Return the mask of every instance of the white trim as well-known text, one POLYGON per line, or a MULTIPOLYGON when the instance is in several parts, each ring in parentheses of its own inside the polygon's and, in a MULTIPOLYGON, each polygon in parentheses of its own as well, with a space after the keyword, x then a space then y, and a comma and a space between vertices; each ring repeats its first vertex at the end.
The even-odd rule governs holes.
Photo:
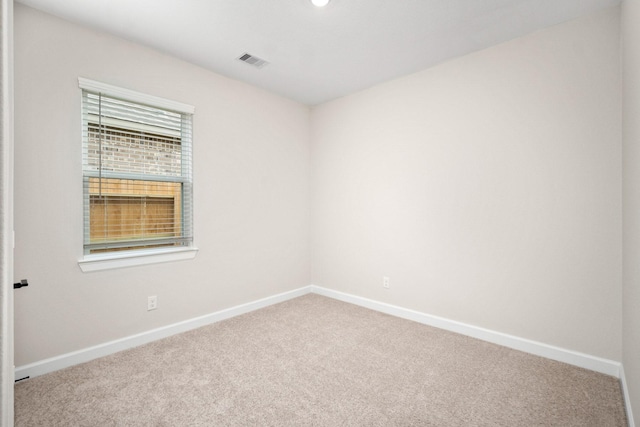
POLYGON ((78 79, 80 88, 126 100, 157 107, 163 108, 177 112, 189 114, 194 114, 195 110, 194 106, 163 98, 103 83, 80 77, 78 79))
POLYGON ((13 266, 14 186, 14 76, 13 66, 14 50, 14 19, 13 0, 0 0, 0 62, 1 66, 0 75, 0 427, 10 427, 14 425, 14 390, 12 378, 14 371, 14 327, 13 294, 14 270, 13 266))
POLYGON ((198 249, 193 246, 188 248, 178 248, 141 250, 129 252, 114 252, 106 254, 87 255, 78 261, 79 266, 83 272, 89 272, 137 266, 160 263, 193 259, 197 256, 198 249))
POLYGON ((398 317, 479 339, 528 353, 609 375, 619 378, 621 363, 614 361, 526 339, 443 318, 345 293, 317 286, 311 285, 312 292, 318 294, 378 311, 398 317))
POLYGON ((625 406, 627 418, 628 426, 631 427, 635 427, 635 424, 633 416, 633 412, 631 404, 631 399, 629 393, 628 387, 624 371, 623 366, 621 366, 620 371, 620 375, 621 385, 625 406))
POLYGON ((625 390, 625 400, 629 402, 625 381, 622 376, 622 365, 618 362, 597 357, 494 331, 372 300, 341 292, 313 285, 309 285, 301 288, 223 310, 217 312, 102 344, 18 367, 15 372, 16 379, 41 375, 111 354, 183 332, 220 321, 310 293, 317 294, 409 320, 490 342, 510 348, 613 376, 622 379, 625 390))
POLYGON ((195 318, 127 337, 36 362, 18 367, 15 371, 15 379, 38 376, 118 352, 145 344, 180 333, 218 322, 307 294, 311 292, 311 288, 307 286, 301 288, 233 307, 195 318))

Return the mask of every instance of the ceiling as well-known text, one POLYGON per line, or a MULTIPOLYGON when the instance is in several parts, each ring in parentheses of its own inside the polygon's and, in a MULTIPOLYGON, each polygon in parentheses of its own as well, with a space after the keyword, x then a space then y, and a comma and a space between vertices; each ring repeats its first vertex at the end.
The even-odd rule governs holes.
POLYGON ((17 0, 25 5, 143 44, 229 77, 249 83, 308 105, 314 105, 358 91, 388 80, 424 69, 452 58, 485 48, 543 28, 619 4, 621 0, 332 0, 326 8, 318 9, 305 0, 17 0), (258 69, 236 59, 246 52, 270 63, 258 69))

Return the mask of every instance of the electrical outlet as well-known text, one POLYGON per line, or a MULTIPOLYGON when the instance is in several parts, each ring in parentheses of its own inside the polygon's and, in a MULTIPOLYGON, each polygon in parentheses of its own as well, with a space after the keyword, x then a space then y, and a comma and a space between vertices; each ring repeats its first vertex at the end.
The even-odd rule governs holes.
POLYGON ((157 297, 158 296, 149 296, 148 299, 148 305, 147 309, 148 311, 157 309, 158 304, 157 297))
POLYGON ((383 279, 383 288, 388 289, 390 288, 390 278, 386 276, 384 276, 383 279))

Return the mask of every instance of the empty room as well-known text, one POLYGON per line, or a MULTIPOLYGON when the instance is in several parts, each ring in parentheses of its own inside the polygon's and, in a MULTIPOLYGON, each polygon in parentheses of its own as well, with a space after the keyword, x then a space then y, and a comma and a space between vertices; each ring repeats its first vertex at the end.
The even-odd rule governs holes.
POLYGON ((2 195, 1 224, 1 426, 495 426, 633 426, 640 413, 640 0, 218 0, 214 1, 118 0, 2 0, 2 195))

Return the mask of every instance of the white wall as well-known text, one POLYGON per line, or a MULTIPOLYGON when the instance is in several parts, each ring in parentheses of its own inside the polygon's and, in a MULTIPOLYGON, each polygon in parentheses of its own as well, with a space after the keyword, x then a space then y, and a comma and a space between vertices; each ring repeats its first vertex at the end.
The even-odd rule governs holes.
POLYGON ((640 0, 625 0, 622 5, 623 67, 623 160, 623 201, 624 205, 623 216, 624 230, 623 249, 624 257, 623 284, 623 363, 635 418, 640 419, 640 119, 640 46, 640 0))
POLYGON ((16 134, 15 207, 16 224, 15 277, 29 279, 30 287, 16 294, 15 316, 16 362, 18 366, 212 312, 310 284, 309 239, 309 108, 126 41, 91 31, 17 4, 15 10, 15 130, 16 134), (82 255, 82 205, 80 95, 77 80, 79 76, 194 105, 194 169, 196 245, 201 249, 195 260, 83 274, 76 263, 82 255), (146 302, 149 295, 158 295, 159 310, 146 312, 146 302))
POLYGON ((588 17, 545 30, 322 105, 312 110, 312 278, 314 284, 612 360, 621 360, 621 111, 618 7, 588 17), (391 277, 391 289, 382 289, 382 275, 391 277))

